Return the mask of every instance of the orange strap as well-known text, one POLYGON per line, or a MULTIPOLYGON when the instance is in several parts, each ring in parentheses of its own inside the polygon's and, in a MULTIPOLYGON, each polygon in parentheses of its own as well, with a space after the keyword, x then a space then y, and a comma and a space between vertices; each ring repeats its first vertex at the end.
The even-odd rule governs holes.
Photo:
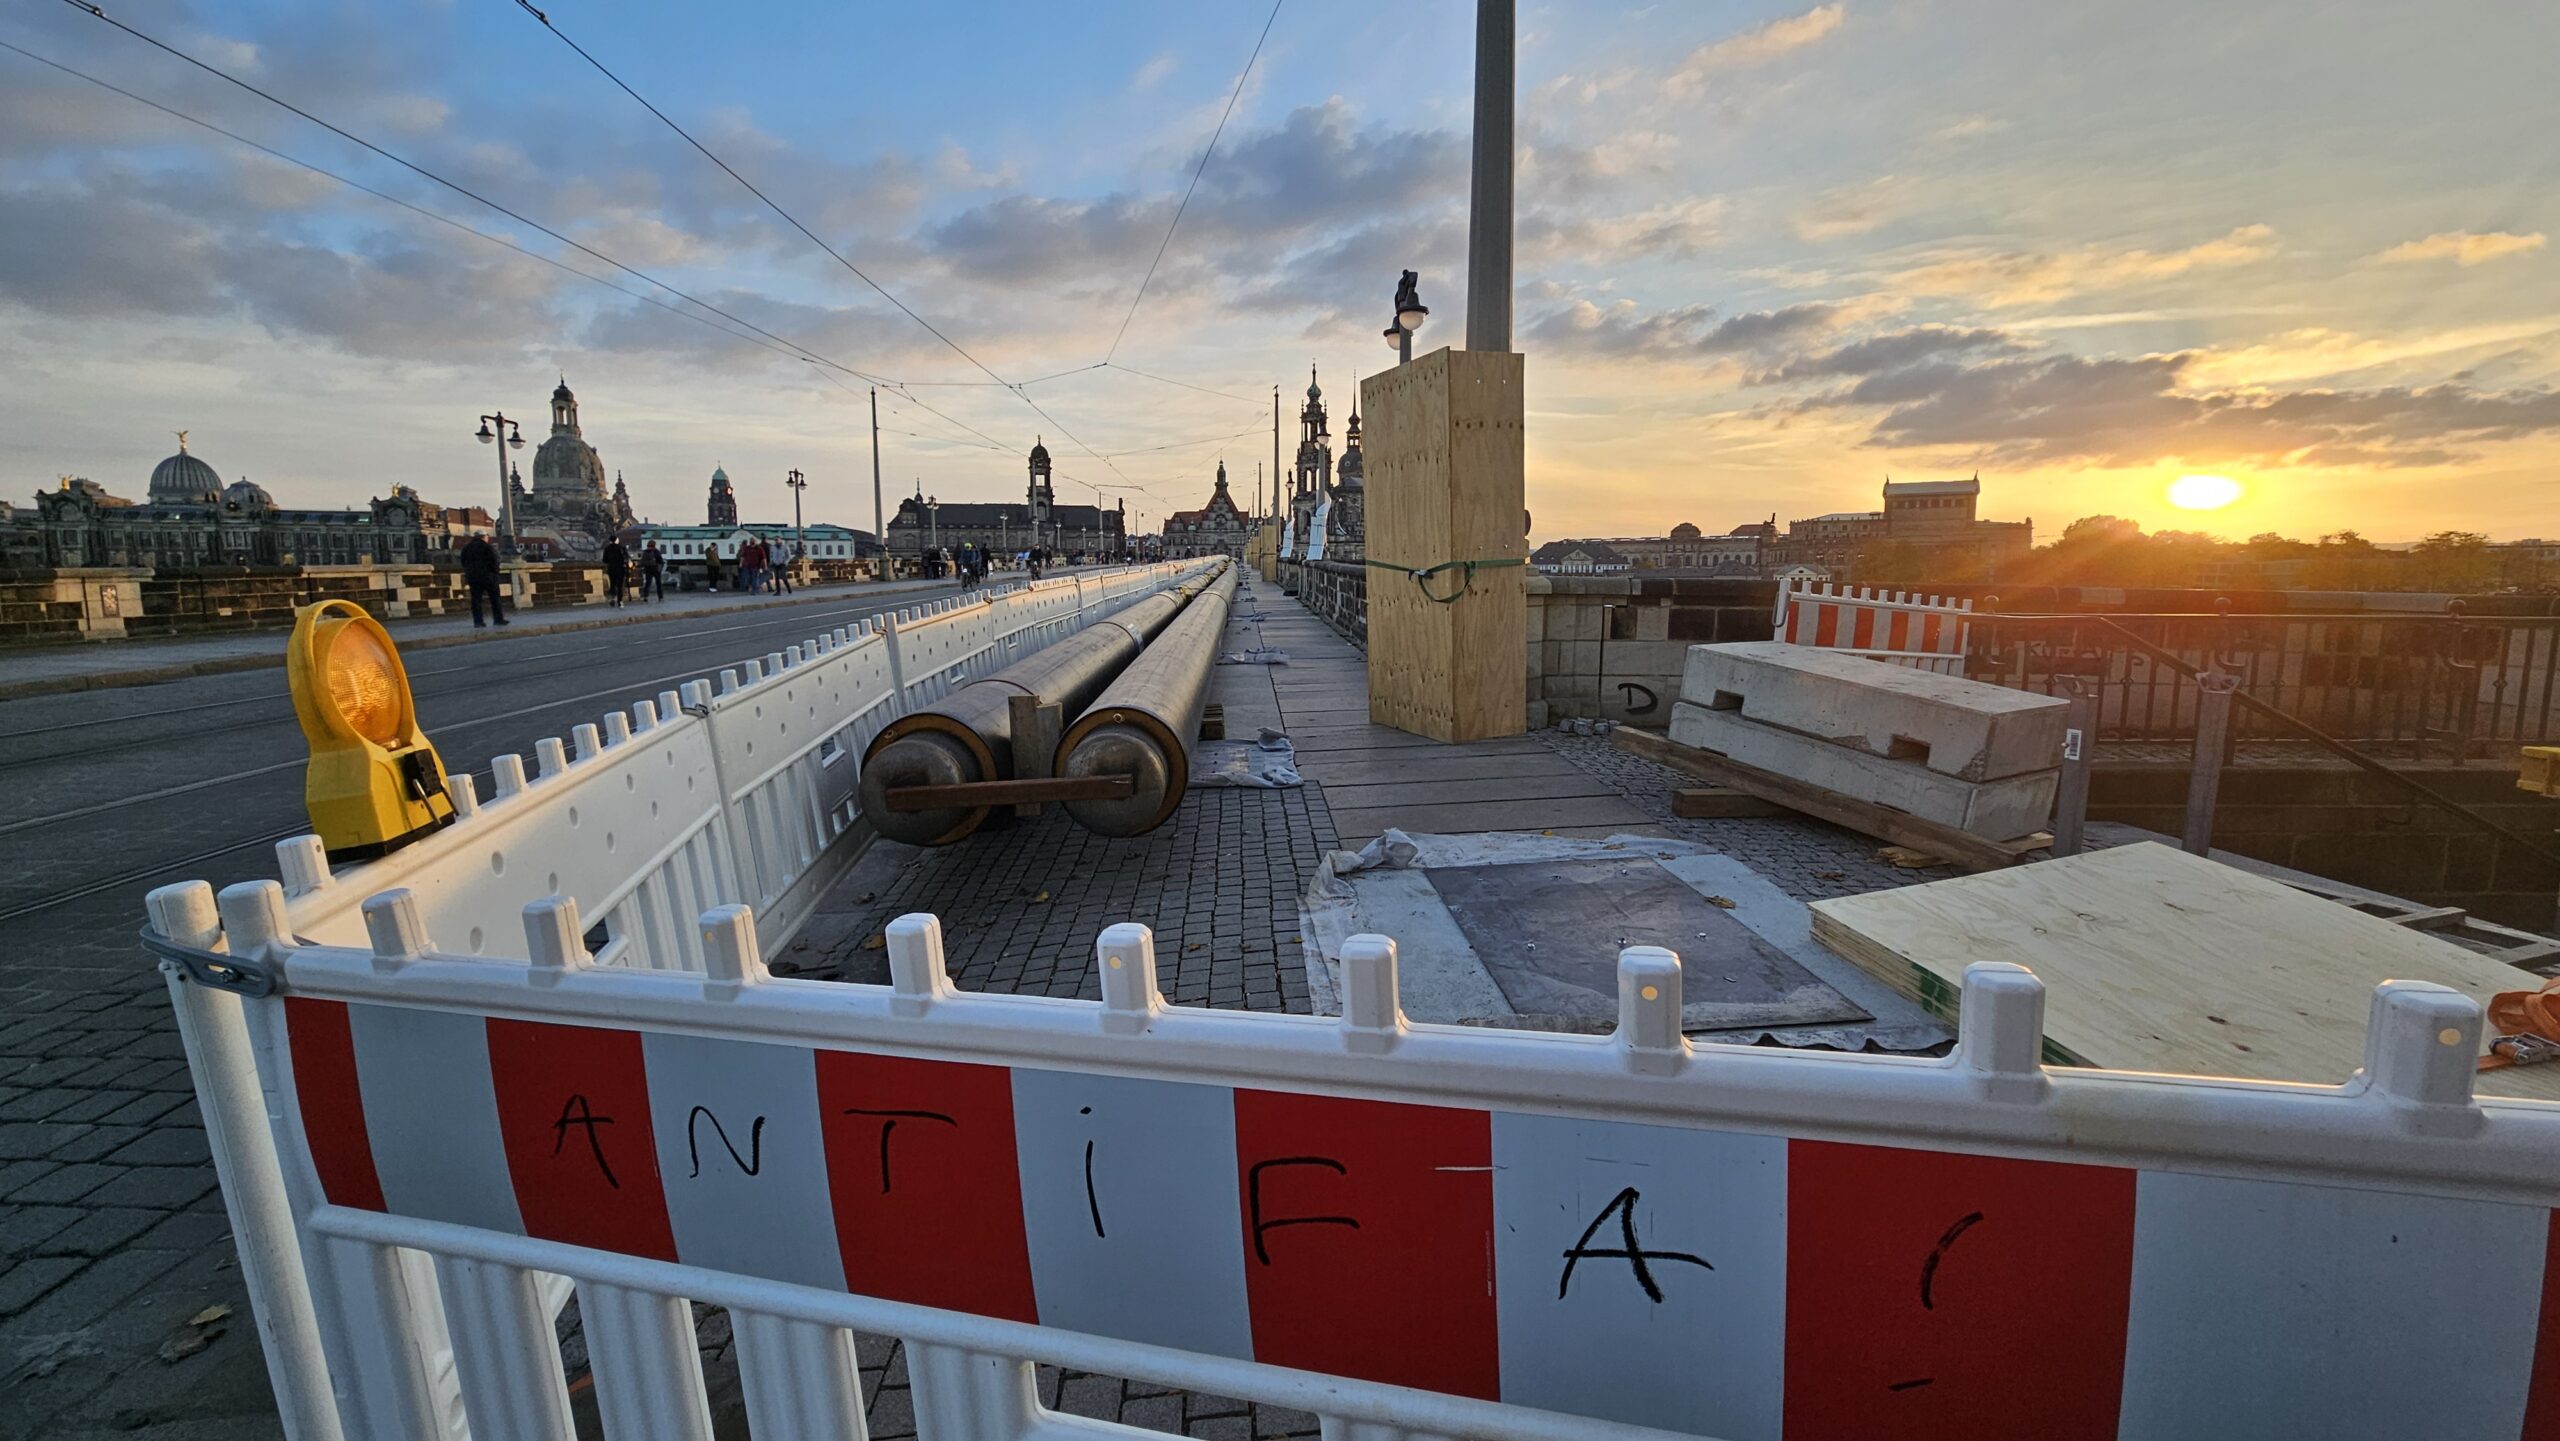
POLYGON ((2479 1059, 2478 1068, 2484 1071, 2506 1068, 2519 1063, 2518 1051, 2533 1052, 2560 1045, 2560 979, 2554 979, 2536 991, 2502 992, 2491 998, 2485 1012, 2494 1037, 2489 1054, 2479 1059))

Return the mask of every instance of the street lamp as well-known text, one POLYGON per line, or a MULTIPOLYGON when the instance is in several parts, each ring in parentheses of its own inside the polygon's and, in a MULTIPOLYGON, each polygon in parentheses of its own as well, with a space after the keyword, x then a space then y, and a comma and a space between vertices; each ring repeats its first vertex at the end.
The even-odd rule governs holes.
POLYGON ((506 436, 506 444, 498 448, 498 467, 501 490, 500 525, 500 542, 503 553, 512 556, 517 550, 516 531, 506 455, 507 445, 521 450, 525 443, 519 426, 501 413, 480 416, 480 427, 475 435, 484 444, 496 443, 502 434, 506 436))
POLYGON ((928 513, 929 529, 929 547, 934 550, 939 550, 938 529, 938 497, 928 495, 925 500, 925 508, 928 513))
POLYGON ((1010 556, 1009 531, 1009 511, 999 511, 1000 534, 1000 548, 1006 556, 1010 556))
POLYGON ((1396 320, 1383 333, 1388 346, 1398 352, 1399 364, 1410 363, 1412 337, 1429 317, 1429 310, 1418 297, 1418 276, 1416 271, 1407 268, 1402 274, 1395 297, 1396 320))
POLYGON ((805 527, 802 517, 802 495, 808 483, 804 474, 795 468, 787 474, 786 485, 794 490, 795 554, 786 563, 806 554, 805 537, 805 527))

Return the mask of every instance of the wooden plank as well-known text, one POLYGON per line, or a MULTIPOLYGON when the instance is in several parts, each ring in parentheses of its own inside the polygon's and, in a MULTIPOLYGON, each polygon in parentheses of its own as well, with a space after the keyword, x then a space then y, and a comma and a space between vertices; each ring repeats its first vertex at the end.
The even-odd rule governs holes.
POLYGON ((1517 353, 1443 350, 1363 379, 1360 404, 1366 419, 1366 554, 1373 563, 1368 589, 1368 716, 1381 723, 1448 742, 1522 733, 1525 728, 1527 625, 1524 508, 1523 361, 1517 353), (1432 577, 1429 596, 1410 579, 1378 564, 1423 569, 1464 559, 1512 561, 1474 572, 1446 571, 1432 577), (1452 604, 1435 602, 1463 586, 1466 593, 1452 604))
POLYGON ((1795 814, 1786 807, 1743 791, 1724 786, 1704 786, 1674 789, 1671 794, 1671 810, 1674 817, 1689 819, 1765 818, 1795 814))
POLYGON ((1133 793, 1132 778, 1124 774, 1065 778, 1042 777, 944 785, 909 786, 890 789, 884 795, 892 811, 914 812, 956 807, 986 807, 1072 800, 1121 798, 1133 793))
POLYGON ((2050 842, 2040 836, 1995 842, 1959 829, 1853 798, 1674 742, 1659 733, 1622 725, 1613 730, 1613 743, 1622 749, 1666 767, 1776 803, 1803 814, 1893 843, 1945 856, 1949 862, 1974 871, 2005 869, 2050 842))
MULTIPOLYGON (((1014 774, 1021 778, 1049 777, 1055 768, 1055 755, 1062 729, 1062 709, 1056 702, 1043 703, 1039 697, 1025 693, 1008 696, 1009 726, 1014 774)), ((1038 815, 1040 807, 1035 801, 1015 805, 1014 815, 1026 818, 1038 815)))
MULTIPOLYGON (((2145 842, 1989 874, 1812 903, 1814 938, 1953 1023, 1965 965, 2006 960, 2034 970, 2046 983, 2046 1059, 2061 1064, 2328 1084, 2344 1082, 2361 1064, 2372 988, 2384 979, 2428 979, 2480 999, 2530 984, 2511 968, 2445 941, 2166 845, 2145 842)), ((2560 1100, 2560 1064, 2484 1073, 2482 1094, 2560 1100)))

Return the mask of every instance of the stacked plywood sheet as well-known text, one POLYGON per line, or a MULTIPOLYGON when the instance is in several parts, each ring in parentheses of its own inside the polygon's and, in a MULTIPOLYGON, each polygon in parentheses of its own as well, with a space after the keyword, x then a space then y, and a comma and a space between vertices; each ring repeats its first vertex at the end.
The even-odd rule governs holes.
MULTIPOLYGON (((2027 966, 2046 983, 2047 1061, 2110 1068, 2332 1084, 2344 1082, 2361 1065, 2372 987, 2386 979, 2424 980, 2450 986, 2484 1002, 2498 991, 2535 988, 2542 978, 2274 881, 2158 844, 2140 844, 1944 882, 1818 902, 1812 905, 1814 938, 1952 1022, 1964 967, 1976 961, 2005 961, 2027 966)), ((2483 1073, 2482 1094, 2560 1100, 2560 1063, 2483 1073)))
POLYGON ((2066 704, 2061 700, 1841 653, 1772 642, 1692 646, 1668 732, 1673 740, 1753 767, 1995 840, 2028 835, 2046 824, 2058 785, 2066 704))

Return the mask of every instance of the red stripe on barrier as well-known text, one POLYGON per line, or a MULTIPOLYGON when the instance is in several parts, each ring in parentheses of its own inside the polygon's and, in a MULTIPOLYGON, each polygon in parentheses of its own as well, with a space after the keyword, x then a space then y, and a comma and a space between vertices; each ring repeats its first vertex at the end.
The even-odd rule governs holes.
POLYGON ((658 1165, 642 1038, 638 1032, 491 1018, 486 1022, 489 1059, 503 1146, 521 1216, 529 1236, 670 1262, 678 1259, 658 1165))
POLYGON ((285 1011, 296 1098, 308 1146, 325 1197, 334 1204, 379 1212, 387 1210, 366 1129, 347 1004, 300 997, 285 997, 285 1011))
POLYGON ((2537 1336, 2521 1441, 2560 1441, 2560 1211, 2552 1212, 2545 1255, 2537 1336))
POLYGON ((1790 1441, 1891 1436, 1900 1441, 1992 1441, 2114 1437, 2118 1421, 2127 1331, 2136 1176, 2134 1170, 1795 1140, 1789 1143, 1785 1432, 1790 1441))
POLYGON ((1890 615, 1886 642, 1884 648, 1893 651, 1906 650, 1909 637, 1909 628, 1912 617, 1909 611, 1893 611, 1890 615))
POLYGON ((1783 634, 1779 638, 1787 643, 1799 643, 1801 606, 1795 602, 1789 600, 1785 605, 1783 634))
POLYGON ((1939 614, 1931 613, 1923 617, 1921 650, 1931 653, 1940 653, 1940 642, 1943 620, 1939 614))
POLYGON ((817 1054, 817 1085, 836 1232, 849 1290, 885 1299, 1031 1323, 1038 1320, 1021 1199, 1010 1070, 1005 1067, 820 1050, 817 1054))
POLYGON ((1837 646, 1837 624, 1841 608, 1833 605, 1823 604, 1816 607, 1816 621, 1814 645, 1820 648, 1831 648, 1837 646))
POLYGON ((1256 1361, 1490 1400, 1499 1396, 1499 1357, 1494 1286, 1490 1119, 1482 1112, 1384 1102, 1237 1090, 1235 1110, 1249 1308, 1256 1361), (1359 1300, 1345 1305, 1345 1284, 1357 1285, 1359 1300))
POLYGON ((1874 648, 1876 644, 1875 633, 1877 612, 1869 608, 1861 607, 1855 611, 1852 633, 1852 638, 1849 648, 1856 649, 1874 648))

